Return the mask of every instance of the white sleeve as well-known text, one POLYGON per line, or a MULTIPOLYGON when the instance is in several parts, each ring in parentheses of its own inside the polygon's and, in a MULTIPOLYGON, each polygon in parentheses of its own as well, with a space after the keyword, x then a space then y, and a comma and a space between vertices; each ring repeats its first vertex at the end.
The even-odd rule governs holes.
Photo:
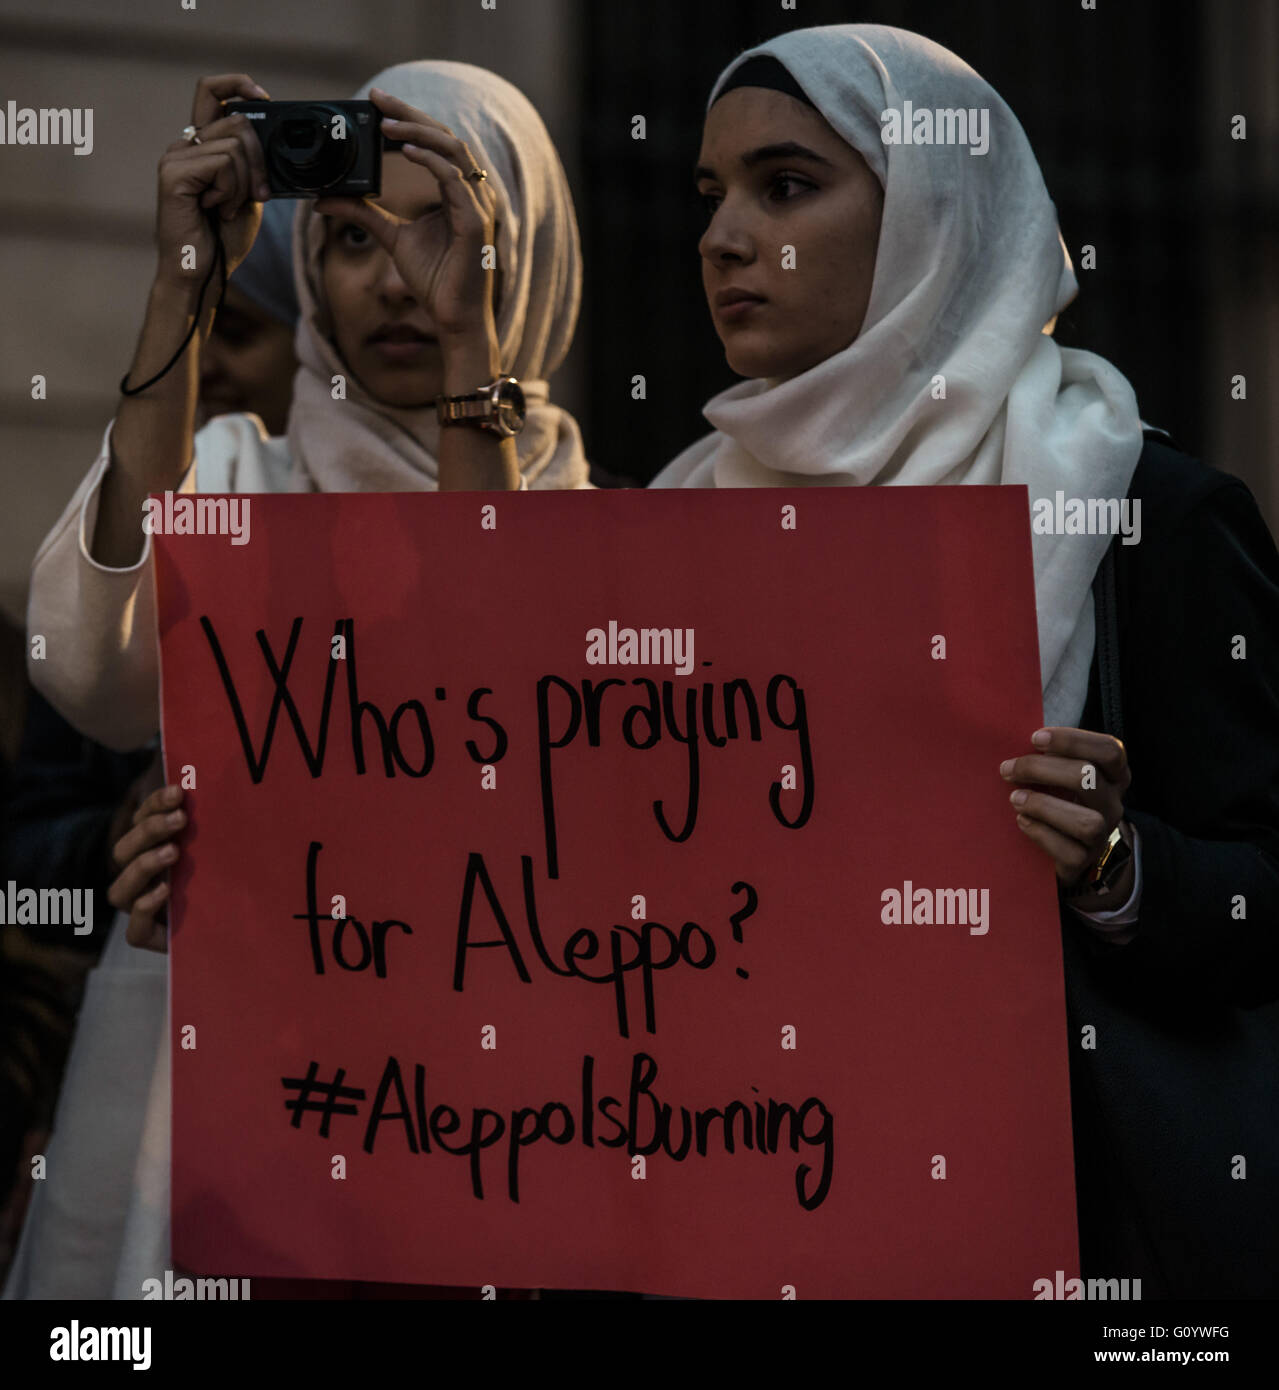
MULTIPOLYGON (((112 421, 105 430, 99 455, 40 548, 33 563, 28 608, 28 670, 33 685, 82 733, 118 751, 142 747, 159 729, 158 656, 151 537, 143 533, 139 515, 140 557, 129 567, 112 569, 92 559, 89 546, 96 525, 102 480, 109 466, 112 421)), ((178 492, 195 492, 195 463, 185 473, 178 492)))

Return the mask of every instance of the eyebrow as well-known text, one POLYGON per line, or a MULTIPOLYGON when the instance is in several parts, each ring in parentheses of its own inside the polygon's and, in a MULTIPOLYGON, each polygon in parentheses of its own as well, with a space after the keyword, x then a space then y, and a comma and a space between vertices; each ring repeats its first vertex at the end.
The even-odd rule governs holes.
MULTIPOLYGON (((740 156, 740 163, 744 168, 749 169, 771 160, 786 158, 796 158, 806 160, 830 168, 834 167, 832 162, 811 149, 793 141, 786 141, 757 148, 740 156)), ((695 182, 705 178, 715 179, 716 175, 709 167, 700 165, 693 170, 695 182)))

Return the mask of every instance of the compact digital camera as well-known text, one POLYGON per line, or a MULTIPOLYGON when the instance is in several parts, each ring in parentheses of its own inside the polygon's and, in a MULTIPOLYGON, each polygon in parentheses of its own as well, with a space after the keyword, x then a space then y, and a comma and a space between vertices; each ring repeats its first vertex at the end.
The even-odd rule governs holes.
POLYGON ((372 101, 265 101, 224 102, 225 115, 242 114, 248 118, 261 143, 272 198, 292 199, 331 196, 370 197, 381 193, 381 165, 383 151, 400 150, 402 142, 388 140, 379 129, 382 114, 372 101))

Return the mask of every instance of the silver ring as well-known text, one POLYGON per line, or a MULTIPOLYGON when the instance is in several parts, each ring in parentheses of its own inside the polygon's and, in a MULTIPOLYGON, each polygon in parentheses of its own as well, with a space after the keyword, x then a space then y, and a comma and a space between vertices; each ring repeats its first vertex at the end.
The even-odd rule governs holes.
POLYGON ((182 131, 182 138, 193 144, 200 144, 201 142, 199 138, 196 125, 186 125, 182 131))
POLYGON ((486 180, 488 176, 486 170, 482 169, 478 166, 464 176, 468 181, 472 181, 476 183, 486 180))

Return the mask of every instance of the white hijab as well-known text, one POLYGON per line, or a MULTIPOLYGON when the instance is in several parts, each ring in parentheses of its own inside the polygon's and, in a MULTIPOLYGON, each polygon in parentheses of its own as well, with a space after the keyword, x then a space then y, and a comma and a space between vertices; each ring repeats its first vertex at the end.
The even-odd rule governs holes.
MULTIPOLYGON (((1126 497, 1142 446, 1142 427, 1132 386, 1113 366, 1091 353, 1059 347, 1050 335, 1056 316, 1079 290, 1040 169, 1019 122, 994 89, 952 53, 922 36, 878 25, 837 25, 792 31, 742 54, 720 75, 707 108, 740 62, 765 53, 783 64, 834 130, 865 159, 884 187, 883 217, 869 305, 860 335, 850 346, 789 381, 747 380, 712 398, 703 413, 716 430, 679 455, 649 485, 716 487, 839 485, 1027 484, 1030 498, 1126 497), (884 144, 881 113, 910 101, 914 109, 983 108, 989 111, 989 150, 981 156, 960 145, 884 144), (945 377, 946 400, 934 400, 933 380, 945 377)), ((1076 726, 1085 701, 1095 638, 1090 586, 1110 536, 1032 535, 1045 724, 1076 726)))
MULTIPOLYGON (((549 403, 547 380, 569 350, 578 314, 582 274, 578 229, 566 175, 539 114, 519 90, 493 72, 460 62, 426 60, 396 65, 376 75, 354 95, 363 100, 375 85, 445 124, 468 145, 497 196, 497 258, 503 275, 497 324, 503 371, 520 378, 528 407, 525 427, 516 440, 522 476, 531 490, 587 487, 589 472, 577 423, 570 414, 549 403)), ((433 491, 438 485, 439 426, 433 402, 417 409, 386 406, 367 394, 344 363, 333 339, 320 275, 325 221, 307 199, 300 203, 293 226, 294 277, 301 311, 295 345, 300 365, 287 430, 295 490, 327 491, 433 491), (345 377, 346 399, 333 400, 332 378, 345 377)))

